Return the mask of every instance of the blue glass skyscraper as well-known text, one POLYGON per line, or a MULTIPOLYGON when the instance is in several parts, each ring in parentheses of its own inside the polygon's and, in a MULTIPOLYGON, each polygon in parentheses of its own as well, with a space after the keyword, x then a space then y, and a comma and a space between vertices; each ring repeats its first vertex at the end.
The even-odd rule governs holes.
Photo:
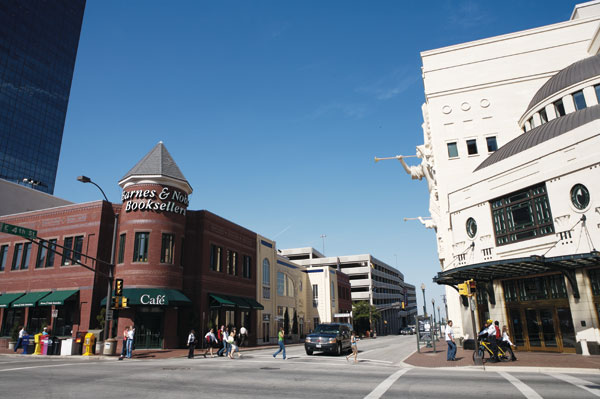
POLYGON ((0 178, 27 185, 48 193, 53 194, 69 96, 86 0, 1 0, 0 5, 0 178))

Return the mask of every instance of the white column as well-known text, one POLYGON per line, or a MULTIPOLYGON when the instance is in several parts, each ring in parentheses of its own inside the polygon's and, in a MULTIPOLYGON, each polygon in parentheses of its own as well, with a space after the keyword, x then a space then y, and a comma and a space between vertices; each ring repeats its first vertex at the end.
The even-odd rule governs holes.
POLYGON ((569 95, 564 96, 562 99, 564 106, 566 114, 567 114, 571 113, 575 111, 575 107, 574 102, 572 95, 569 94, 569 95))
POLYGON ((597 97, 593 86, 590 86, 583 89, 584 99, 585 97, 586 104, 588 107, 596 105, 598 105, 598 99, 597 97))
POLYGON ((555 119, 557 117, 555 108, 553 103, 549 104, 545 107, 545 108, 548 119, 548 121, 555 119))

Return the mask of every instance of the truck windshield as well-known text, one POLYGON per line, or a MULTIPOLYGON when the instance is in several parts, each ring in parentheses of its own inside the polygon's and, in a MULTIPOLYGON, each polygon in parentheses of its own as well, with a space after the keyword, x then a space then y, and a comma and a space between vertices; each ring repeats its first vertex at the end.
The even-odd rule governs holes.
POLYGON ((316 333, 335 334, 339 334, 339 328, 338 326, 324 325, 318 325, 315 330, 314 332, 316 333))

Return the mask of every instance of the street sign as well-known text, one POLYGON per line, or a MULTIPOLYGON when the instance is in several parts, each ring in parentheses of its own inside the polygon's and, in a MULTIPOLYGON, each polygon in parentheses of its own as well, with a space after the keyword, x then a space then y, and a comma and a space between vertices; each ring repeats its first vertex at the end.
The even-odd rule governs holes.
POLYGON ((113 310, 109 310, 106 314, 106 320, 111 321, 113 320, 113 310))
POLYGON ((16 235, 26 238, 33 239, 37 237, 37 231, 19 226, 9 224, 5 223, 0 223, 0 232, 9 234, 16 235))
POLYGON ((58 316, 58 309, 54 309, 53 311, 52 309, 52 318, 57 318, 58 316))

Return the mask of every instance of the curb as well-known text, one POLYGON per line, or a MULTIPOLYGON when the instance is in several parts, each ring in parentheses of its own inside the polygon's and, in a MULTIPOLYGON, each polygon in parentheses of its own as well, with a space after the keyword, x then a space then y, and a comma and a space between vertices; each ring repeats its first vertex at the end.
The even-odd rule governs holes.
POLYGON ((555 373, 578 374, 595 374, 600 375, 600 368, 575 368, 553 367, 525 366, 513 366, 509 367, 501 366, 493 366, 485 368, 481 366, 468 366, 446 367, 415 366, 402 361, 397 364, 402 368, 425 369, 432 369, 445 371, 480 372, 510 372, 539 373, 555 373))

